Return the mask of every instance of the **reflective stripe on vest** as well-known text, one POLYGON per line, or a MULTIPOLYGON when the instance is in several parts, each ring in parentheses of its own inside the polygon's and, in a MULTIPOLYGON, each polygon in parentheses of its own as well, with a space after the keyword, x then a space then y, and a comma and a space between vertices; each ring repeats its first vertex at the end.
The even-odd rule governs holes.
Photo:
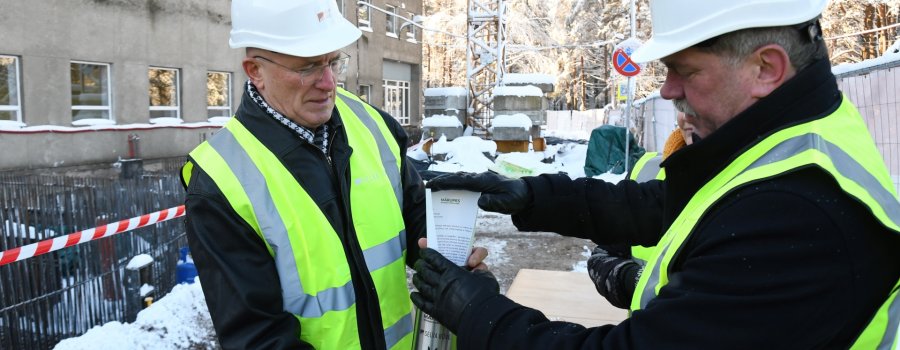
MULTIPOLYGON (((629 177, 630 179, 640 183, 656 179, 661 180, 665 179, 665 171, 660 166, 662 159, 662 155, 657 152, 646 152, 635 164, 629 177)), ((632 257, 644 267, 648 260, 652 258, 655 246, 648 247, 640 246, 632 246, 631 251, 632 257)))
POLYGON ((659 167, 662 161, 662 155, 657 152, 646 152, 635 164, 629 177, 629 179, 636 181, 640 183, 656 179, 661 180, 665 178, 665 171, 659 167))
MULTIPOLYGON (((689 235, 708 209, 733 190, 757 181, 781 175, 810 165, 819 167, 833 177, 844 192, 863 203, 885 227, 895 232, 900 232, 900 203, 886 167, 861 117, 850 101, 845 98, 838 109, 831 116, 782 130, 766 138, 742 154, 720 173, 702 187, 691 199, 661 239, 637 285, 631 307, 632 311, 646 308, 651 301, 669 281, 668 270, 689 235)), ((894 303, 897 292, 895 288, 856 342, 853 348, 868 349, 880 348, 894 344, 900 312, 900 303, 894 303)))
MULTIPOLYGON (((340 238, 320 209, 277 158, 234 118, 223 129, 191 153, 191 157, 215 182, 235 210, 260 236, 275 259, 284 298, 284 309, 299 318, 301 325, 300 338, 318 348, 360 348, 354 290, 340 238)), ((385 340, 388 348, 411 348, 412 329, 411 306, 406 285, 405 262, 406 237, 400 203, 395 189, 400 188, 399 167, 399 147, 378 147, 378 138, 387 146, 386 137, 393 139, 379 114, 374 115, 340 111, 353 153, 350 160, 351 184, 351 210, 358 241, 379 296, 385 340), (362 120, 372 118, 377 133, 372 133, 362 120), (392 198, 373 207, 371 198, 392 198), (389 149, 390 155, 378 154, 383 149, 389 149)), ((335 103, 347 110, 347 105, 361 102, 341 98, 335 103)))

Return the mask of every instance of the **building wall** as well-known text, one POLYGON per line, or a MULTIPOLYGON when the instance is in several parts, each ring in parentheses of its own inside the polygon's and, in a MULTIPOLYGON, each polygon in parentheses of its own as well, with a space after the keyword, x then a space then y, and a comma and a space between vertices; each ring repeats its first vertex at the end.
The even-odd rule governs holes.
MULTIPOLYGON (((369 102, 380 108, 384 108, 383 73, 385 60, 411 65, 410 98, 410 129, 419 127, 424 112, 421 80, 422 72, 422 28, 417 29, 414 43, 407 40, 407 32, 411 26, 406 26, 399 32, 397 37, 388 36, 385 29, 387 18, 386 14, 375 9, 370 9, 370 29, 363 28, 363 35, 356 43, 343 50, 353 58, 344 83, 350 92, 359 93, 359 85, 372 85, 372 95, 369 102)), ((371 5, 385 10, 387 5, 395 6, 400 16, 410 19, 415 15, 423 15, 422 0, 371 0, 371 5)), ((352 23, 359 24, 358 7, 367 5, 356 5, 356 0, 343 0, 344 15, 352 23)), ((398 18, 397 23, 398 28, 406 21, 398 18)))
MULTIPOLYGON (((112 98, 111 105, 112 119, 119 128, 71 132, 18 132, 0 131, 0 149, 7 150, 0 160, 0 169, 36 168, 111 162, 127 157, 128 136, 134 134, 141 138, 141 157, 148 158, 183 156, 218 127, 209 125, 145 128, 149 122, 148 71, 151 67, 174 68, 180 71, 180 115, 184 123, 207 122, 206 73, 212 71, 231 73, 231 112, 239 105, 245 76, 240 64, 244 51, 228 48, 231 0, 1 0, 0 5, 0 55, 16 56, 19 60, 22 122, 28 127, 43 126, 72 127, 70 62, 75 61, 110 64, 112 98), (141 124, 140 128, 128 129, 130 124, 141 124)), ((372 86, 371 104, 383 108, 382 68, 384 59, 411 65, 410 100, 410 124, 418 128, 422 115, 421 76, 421 28, 417 32, 415 44, 406 40, 406 27, 396 38, 385 35, 386 14, 371 8, 371 31, 365 31, 360 41, 343 50, 353 57, 344 84, 349 91, 358 92, 360 83, 372 86)), ((422 0, 373 0, 372 5, 382 8, 389 4, 397 7, 400 16, 422 15, 422 0)), ((336 0, 344 3, 344 15, 353 23, 357 23, 358 6, 354 0, 336 0)), ((398 28, 405 21, 398 19, 398 28)))
MULTIPOLYGON (((207 71, 231 72, 231 105, 233 110, 240 101, 240 85, 246 78, 239 64, 244 52, 228 48, 227 42, 230 29, 230 0, 2 0, 0 4, 0 55, 16 56, 19 60, 22 122, 29 127, 48 125, 72 128, 70 62, 75 61, 110 64, 111 120, 120 126, 149 123, 148 70, 151 66, 180 69, 180 115, 185 123, 207 122, 207 71)), ((66 133, 52 132, 0 133, 0 149, 15 150, 0 157, 0 169, 53 167, 63 165, 109 162, 125 156, 128 134, 142 135, 142 157, 167 157, 184 155, 197 144, 208 127, 197 129, 178 127, 162 127, 151 130, 102 130, 66 133)))

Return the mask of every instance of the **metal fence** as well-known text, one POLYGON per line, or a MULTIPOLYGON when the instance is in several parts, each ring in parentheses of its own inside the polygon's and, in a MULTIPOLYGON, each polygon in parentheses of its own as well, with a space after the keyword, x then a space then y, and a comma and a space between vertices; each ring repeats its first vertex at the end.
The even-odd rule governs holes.
POLYGON ((894 61, 845 72, 836 75, 839 87, 846 97, 852 101, 864 118, 877 147, 882 155, 890 173, 896 189, 900 192, 900 89, 900 61, 894 61))
MULTIPOLYGON (((49 349, 62 339, 80 335, 92 327, 112 321, 131 322, 141 307, 143 298, 133 287, 126 287, 126 266, 132 258, 143 253, 154 259, 134 282, 153 286, 149 296, 160 298, 175 285, 179 250, 186 245, 182 219, 175 219, 5 265, 0 267, 0 349, 49 349)), ((183 204, 184 194, 176 171, 179 160, 164 163, 164 171, 158 174, 146 174, 136 179, 123 180, 54 176, 0 175, 0 229, 0 252, 51 238, 183 204)))

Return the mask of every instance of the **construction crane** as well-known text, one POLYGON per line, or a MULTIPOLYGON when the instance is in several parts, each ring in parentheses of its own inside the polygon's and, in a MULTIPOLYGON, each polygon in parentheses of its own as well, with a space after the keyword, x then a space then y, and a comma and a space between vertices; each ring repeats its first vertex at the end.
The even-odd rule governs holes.
POLYGON ((468 92, 468 105, 466 113, 467 123, 473 126, 477 131, 486 133, 486 128, 490 125, 490 121, 493 116, 493 88, 500 84, 506 71, 505 61, 506 57, 506 7, 505 0, 468 0, 467 15, 466 81, 468 92))

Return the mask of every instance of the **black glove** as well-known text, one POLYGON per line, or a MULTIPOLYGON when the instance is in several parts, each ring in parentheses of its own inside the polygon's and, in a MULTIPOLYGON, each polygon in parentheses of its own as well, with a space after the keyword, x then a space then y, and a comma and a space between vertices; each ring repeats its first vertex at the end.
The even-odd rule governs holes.
POLYGON ((460 172, 439 176, 427 182, 426 186, 434 191, 458 189, 482 193, 478 202, 479 207, 484 210, 508 214, 515 214, 525 209, 532 199, 532 194, 529 187, 525 181, 520 179, 511 179, 492 172, 485 172, 476 174, 460 172))
POLYGON ((416 273, 413 277, 413 283, 418 291, 411 294, 412 301, 418 308, 438 321, 453 333, 457 333, 460 325, 462 316, 469 306, 477 306, 494 296, 499 295, 499 284, 491 273, 485 270, 475 270, 470 272, 456 265, 434 250, 428 247, 420 251, 420 259, 415 264, 416 273))
POLYGON ((616 256, 622 252, 614 254, 607 251, 601 245, 592 250, 592 254, 587 263, 589 275, 599 293, 607 299, 613 306, 625 309, 629 308, 636 284, 642 267, 635 261, 628 257, 616 256))

